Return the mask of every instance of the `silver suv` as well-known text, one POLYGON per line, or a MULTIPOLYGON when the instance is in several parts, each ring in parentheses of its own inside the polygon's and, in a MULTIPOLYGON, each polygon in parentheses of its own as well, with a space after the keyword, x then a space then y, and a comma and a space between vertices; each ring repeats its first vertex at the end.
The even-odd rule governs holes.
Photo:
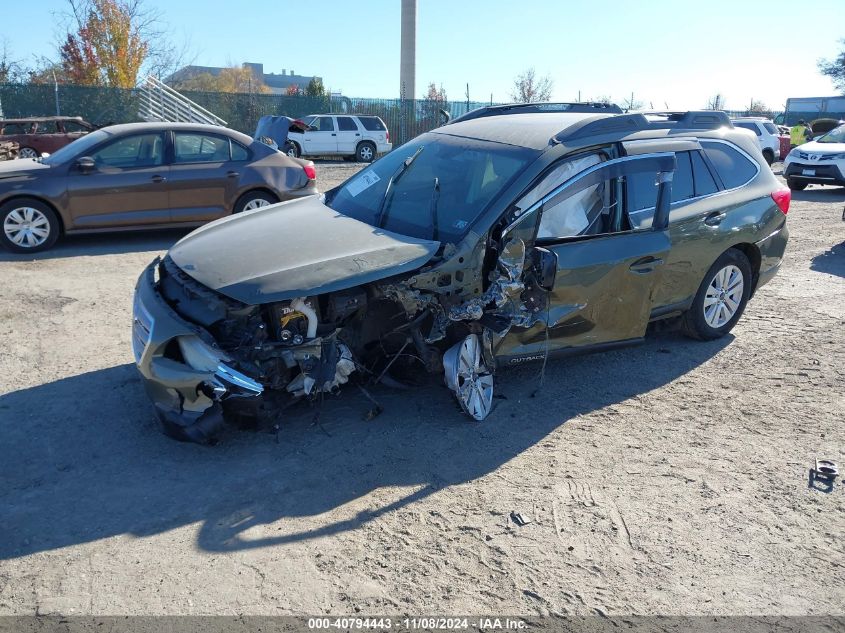
POLYGON ((363 162, 372 162, 377 155, 391 151, 392 147, 388 129, 381 118, 369 115, 321 114, 307 116, 302 119, 305 125, 304 132, 291 131, 288 137, 294 147, 295 156, 341 156, 363 162))

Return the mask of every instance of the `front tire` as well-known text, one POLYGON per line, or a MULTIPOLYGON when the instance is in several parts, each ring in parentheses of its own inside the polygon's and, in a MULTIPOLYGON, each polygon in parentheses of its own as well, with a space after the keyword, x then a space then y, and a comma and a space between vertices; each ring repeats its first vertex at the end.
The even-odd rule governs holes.
POLYGON ((752 275, 751 266, 746 255, 737 249, 731 248, 721 255, 709 269, 701 284, 691 307, 682 317, 682 328, 686 335, 701 340, 712 340, 723 336, 731 331, 743 313, 751 293, 752 275))
POLYGON ((0 207, 0 223, 2 227, 0 234, 0 241, 6 249, 18 253, 33 253, 46 250, 54 245, 59 236, 60 230, 60 223, 55 213, 46 203, 33 199, 21 198, 6 203, 0 207))
POLYGON ((762 152, 764 157, 764 158, 769 166, 773 165, 774 159, 774 155, 773 151, 767 149, 762 152))
POLYGON ((245 194, 237 201, 232 213, 239 213, 245 211, 250 211, 280 202, 277 197, 267 192, 261 191, 253 191, 245 194))
POLYGON ((284 153, 288 156, 294 158, 298 158, 302 155, 299 146, 295 142, 289 141, 291 142, 286 143, 284 149, 284 153))
POLYGON ((370 163, 376 158, 376 148, 374 144, 369 142, 362 142, 357 146, 356 153, 356 158, 358 162, 363 162, 370 163))
POLYGON ((20 147, 17 155, 19 159, 23 159, 38 158, 39 154, 36 150, 30 147, 20 147))
POLYGON ((808 185, 808 183, 795 180, 796 179, 787 178, 787 185, 790 190, 797 191, 801 191, 805 189, 808 185))

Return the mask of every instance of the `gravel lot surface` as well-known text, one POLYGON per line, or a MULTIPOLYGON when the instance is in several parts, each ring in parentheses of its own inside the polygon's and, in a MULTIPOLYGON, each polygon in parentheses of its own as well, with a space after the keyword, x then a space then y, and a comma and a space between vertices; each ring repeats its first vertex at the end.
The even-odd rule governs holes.
MULTIPOLYGON (((130 344, 131 296, 141 268, 183 235, 178 232, 72 238, 38 257, 0 256, 0 614, 349 614, 360 613, 663 614, 845 614, 845 484, 828 494, 808 487, 808 470, 817 456, 845 462, 845 224, 841 220, 845 189, 813 186, 795 195, 789 217, 791 239, 783 271, 753 299, 731 337, 703 344, 671 333, 650 335, 642 347, 548 363, 544 389, 535 395, 539 367, 522 367, 499 374, 497 409, 485 423, 471 424, 436 378, 411 392, 375 390, 386 411, 371 422, 362 419, 370 405, 354 387, 325 402, 319 425, 307 407, 295 409, 279 435, 230 431, 215 448, 176 443, 160 434, 132 363, 130 344), (508 518, 513 510, 532 520, 521 528, 508 518)), ((317 168, 323 189, 350 176, 359 165, 320 163, 317 168)))

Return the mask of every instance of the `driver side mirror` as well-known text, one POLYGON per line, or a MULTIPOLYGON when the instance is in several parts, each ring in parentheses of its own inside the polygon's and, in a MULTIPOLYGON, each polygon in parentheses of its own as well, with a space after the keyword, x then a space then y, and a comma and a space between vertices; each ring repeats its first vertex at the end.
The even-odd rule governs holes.
POLYGON ((93 158, 86 156, 78 158, 76 162, 76 166, 81 173, 86 174, 92 172, 96 168, 96 164, 93 158))
POLYGON ((538 286, 547 291, 553 290, 557 267, 557 255, 546 248, 536 247, 531 251, 531 263, 538 286))

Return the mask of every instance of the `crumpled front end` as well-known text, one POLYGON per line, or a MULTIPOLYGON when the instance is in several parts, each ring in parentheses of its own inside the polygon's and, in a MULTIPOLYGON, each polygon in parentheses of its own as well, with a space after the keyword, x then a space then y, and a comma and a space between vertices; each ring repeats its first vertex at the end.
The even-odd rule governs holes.
POLYGON ((318 337, 316 313, 304 299, 268 306, 248 306, 218 294, 196 283, 168 259, 156 259, 141 275, 136 286, 133 313, 132 345, 136 363, 159 420, 168 434, 183 441, 208 442, 225 421, 247 424, 257 423, 267 411, 279 410, 278 398, 298 398, 332 390, 346 381, 355 368, 349 348, 337 340, 333 332, 322 332, 318 337))

